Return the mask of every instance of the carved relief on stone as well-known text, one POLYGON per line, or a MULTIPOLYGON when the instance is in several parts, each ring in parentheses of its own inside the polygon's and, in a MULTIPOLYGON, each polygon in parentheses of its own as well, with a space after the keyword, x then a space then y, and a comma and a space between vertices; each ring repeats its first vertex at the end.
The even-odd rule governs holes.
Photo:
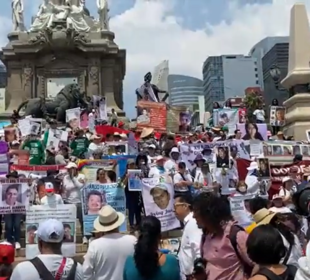
POLYGON ((31 97, 32 89, 33 72, 33 68, 28 66, 25 66, 23 69, 22 79, 23 85, 23 89, 25 93, 26 97, 31 97))
POLYGON ((91 94, 95 95, 99 95, 99 68, 95 65, 93 65, 89 67, 89 85, 91 92, 91 94))

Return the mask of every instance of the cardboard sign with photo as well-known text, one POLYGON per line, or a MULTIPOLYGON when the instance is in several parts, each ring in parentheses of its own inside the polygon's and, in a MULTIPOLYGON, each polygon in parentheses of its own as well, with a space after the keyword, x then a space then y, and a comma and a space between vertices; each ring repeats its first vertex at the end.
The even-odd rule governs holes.
POLYGON ((216 156, 216 167, 219 168, 226 168, 226 169, 230 168, 230 151, 229 147, 217 147, 215 148, 216 156))
POLYGON ((80 126, 80 108, 72 108, 74 109, 70 109, 66 110, 66 122, 69 127, 73 130, 79 128, 80 126))
POLYGON ((29 119, 30 130, 29 135, 32 135, 41 136, 42 132, 42 119, 29 119))
POLYGON ((50 130, 48 134, 47 145, 47 147, 54 147, 56 152, 57 151, 58 151, 60 147, 59 143, 60 144, 62 142, 67 142, 68 138, 68 133, 69 132, 56 129, 57 130, 50 130))
POLYGON ((285 125, 285 107, 279 106, 271 106, 270 109, 270 125, 273 126, 281 127, 281 126, 285 125))
POLYGON ((109 142, 107 143, 108 147, 108 154, 111 155, 123 155, 128 154, 128 143, 126 142, 109 142))
POLYGON ((257 159, 258 169, 258 176, 263 179, 269 179, 270 177, 270 170, 269 159, 267 158, 259 158, 257 159))

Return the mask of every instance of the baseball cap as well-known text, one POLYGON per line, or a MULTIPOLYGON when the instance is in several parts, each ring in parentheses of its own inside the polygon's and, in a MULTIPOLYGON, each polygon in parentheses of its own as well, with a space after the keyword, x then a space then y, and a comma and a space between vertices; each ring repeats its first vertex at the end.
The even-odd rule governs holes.
POLYGON ((49 219, 42 222, 40 223, 37 231, 36 232, 37 237, 44 242, 53 243, 59 243, 63 241, 64 237, 64 228, 62 222, 59 221, 55 219, 49 219))
POLYGON ((3 264, 12 264, 15 260, 15 248, 11 243, 7 242, 1 242, 0 245, 0 263, 3 264))
POLYGON ((53 192, 54 192, 54 187, 53 183, 49 182, 46 182, 45 184, 45 188, 46 192, 50 193, 53 192))

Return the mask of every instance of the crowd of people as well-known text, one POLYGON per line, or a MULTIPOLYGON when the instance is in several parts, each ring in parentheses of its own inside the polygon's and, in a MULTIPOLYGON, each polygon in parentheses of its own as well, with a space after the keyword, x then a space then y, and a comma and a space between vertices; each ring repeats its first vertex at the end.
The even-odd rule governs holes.
MULTIPOLYGON (((299 214, 293 195, 301 188, 308 187, 308 177, 296 178, 293 170, 283 179, 280 191, 269 199, 267 192, 270 186, 270 174, 263 167, 268 165, 267 161, 252 159, 245 179, 241 180, 238 175, 237 160, 240 155, 238 145, 229 145, 230 141, 246 141, 238 128, 232 136, 226 126, 203 129, 182 134, 159 134, 151 128, 145 128, 135 135, 135 159, 128 159, 126 171, 119 178, 114 170, 99 168, 96 172, 96 182, 100 184, 118 183, 119 188, 125 188, 127 216, 107 204, 97 200, 97 196, 89 197, 89 210, 98 215, 93 224, 92 236, 83 236, 83 243, 89 245, 82 264, 76 262, 73 258, 63 257, 61 249, 63 243, 71 237, 63 223, 54 219, 48 219, 32 229, 32 238, 37 238, 40 253, 36 258, 19 263, 13 268, 15 249, 21 249, 21 225, 26 218, 23 214, 4 214, 5 242, 0 244, 0 279, 13 280, 58 279, 93 280, 155 280, 159 279, 226 280, 252 279, 257 280, 294 279, 300 280, 309 278, 310 251, 307 219, 299 214), (160 248, 162 236, 162 221, 153 215, 146 215, 141 191, 130 191, 128 187, 129 174, 127 170, 140 170, 139 178, 169 178, 174 189, 172 198, 168 193, 168 202, 172 199, 175 217, 180 221, 181 238, 178 250, 173 255, 160 248), (235 215, 229 200, 238 197, 243 197, 245 217, 252 222, 244 226, 235 215), (197 148, 201 144, 215 144, 196 150, 194 160, 182 158, 182 150, 190 154, 192 148, 197 148), (128 233, 122 233, 118 228, 128 219, 128 233), (217 143, 228 143, 218 147, 217 143)), ((42 205, 75 204, 76 216, 83 232, 83 221, 81 191, 91 181, 79 170, 78 163, 81 159, 101 160, 109 151, 109 143, 113 143, 113 156, 126 155, 121 145, 128 142, 128 131, 102 134, 86 129, 62 129, 68 133, 67 141, 60 140, 56 147, 48 141, 50 133, 57 135, 59 128, 55 121, 49 120, 48 126, 40 135, 32 134, 8 142, 11 165, 17 164, 21 156, 29 155, 29 165, 61 165, 62 169, 48 171, 45 177, 35 176, 28 179, 31 205, 42 205)), ((14 188, 6 188, 4 203, 11 207, 19 204, 14 188)), ((164 191, 150 193, 159 209, 166 209, 167 200, 163 197, 164 191)), ((12 169, 5 177, 11 182, 18 182, 23 176, 12 169)), ((258 110, 254 112, 258 123, 263 122, 262 113, 258 110)), ((119 127, 116 113, 111 119, 111 126, 119 127)), ((302 161, 302 155, 296 154, 293 161, 302 161)), ((14 117, 12 126, 18 130, 18 123, 14 117)))

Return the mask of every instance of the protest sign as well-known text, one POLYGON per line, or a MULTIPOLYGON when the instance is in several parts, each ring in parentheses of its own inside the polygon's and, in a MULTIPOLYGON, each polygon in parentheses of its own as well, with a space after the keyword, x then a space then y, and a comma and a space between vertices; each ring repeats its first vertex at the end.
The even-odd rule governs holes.
POLYGON ((84 174, 88 182, 95 182, 98 180, 97 177, 97 171, 100 169, 108 170, 112 170, 116 172, 117 174, 117 170, 116 168, 117 162, 114 160, 108 160, 102 159, 104 160, 79 160, 78 163, 78 170, 83 174, 84 174))
POLYGON ((136 170, 130 169, 126 172, 128 172, 128 190, 131 191, 141 191, 142 189, 142 185, 140 175, 141 177, 141 170, 136 170))
POLYGON ((16 214, 25 213, 26 209, 29 205, 29 201, 30 191, 29 187, 27 183, 18 182, 14 182, 12 183, 3 183, 1 184, 0 201, 0 215, 7 214, 16 214))
POLYGON ((245 206, 245 201, 253 198, 253 195, 239 195, 241 196, 236 195, 229 198, 230 206, 232 214, 235 220, 239 222, 237 223, 243 227, 247 227, 254 221, 252 220, 250 212, 248 212, 245 206))
POLYGON ((280 127, 285 125, 285 114, 286 110, 285 107, 281 106, 271 106, 270 109, 270 124, 271 126, 275 126, 280 127))
POLYGON ((238 124, 239 120, 239 114, 238 109, 220 108, 222 109, 214 109, 213 112, 213 120, 214 126, 223 127, 227 127, 229 131, 229 134, 234 134, 234 132, 236 129, 236 125, 238 124))
POLYGON ((123 141, 121 142, 116 142, 112 141, 114 142, 106 142, 107 147, 108 149, 107 154, 110 155, 116 155, 120 154, 121 155, 127 155, 128 153, 128 142, 123 141))
POLYGON ((138 130, 142 130, 144 128, 153 128, 158 132, 166 132, 166 122, 167 118, 166 113, 167 115, 166 103, 153 102, 149 101, 138 101, 137 104, 138 111, 137 124, 137 128, 138 130))
POLYGON ((26 237, 25 235, 26 243, 26 258, 31 259, 35 257, 40 253, 38 247, 38 241, 35 232, 38 228, 40 223, 48 219, 54 219, 58 220, 62 222, 64 226, 65 235, 63 243, 61 249, 63 256, 67 257, 71 257, 75 256, 76 252, 76 206, 73 204, 63 204, 52 208, 48 206, 44 206, 38 205, 30 206, 26 213, 26 237))
MULTIPOLYGON (((119 183, 112 183, 110 184, 90 184, 85 187, 81 190, 82 200, 83 218, 84 232, 84 236, 90 235, 94 228, 93 227, 94 220, 96 219, 100 210, 103 206, 107 204, 114 208, 117 211, 123 213, 126 217, 126 203, 125 192, 123 188, 119 187, 119 183)), ((120 231, 127 231, 127 222, 126 220, 120 228, 120 231)))
MULTIPOLYGON (((288 176, 292 176, 289 171, 293 166, 296 171, 296 173, 294 173, 294 177, 295 175, 297 181, 301 181, 303 173, 304 173, 304 168, 310 166, 310 162, 309 160, 305 160, 297 163, 293 163, 282 165, 281 163, 279 164, 270 164, 270 172, 271 186, 268 192, 270 198, 274 194, 278 193, 282 184, 282 180, 283 178, 288 176)), ((245 179, 248 172, 246 168, 250 166, 251 161, 250 161, 238 158, 240 159, 236 159, 239 178, 240 181, 245 179)))
POLYGON ((80 108, 72 108, 74 109, 70 109, 66 110, 66 122, 69 126, 71 129, 75 129, 80 127, 80 108))
POLYGON ((115 171, 117 175, 118 178, 122 178, 125 174, 127 167, 127 161, 130 159, 136 159, 136 156, 134 155, 113 155, 111 156, 103 156, 102 159, 108 160, 115 160, 117 164, 116 168, 115 166, 115 171))
POLYGON ((181 240, 178 238, 170 238, 168 239, 162 239, 160 242, 160 250, 166 252, 170 254, 177 255, 180 249, 181 244, 181 240))
POLYGON ((146 215, 156 216, 161 222, 161 228, 162 232, 168 231, 176 228, 180 227, 180 223, 175 216, 174 209, 174 190, 173 185, 164 178, 150 178, 142 179, 142 194, 146 215))

